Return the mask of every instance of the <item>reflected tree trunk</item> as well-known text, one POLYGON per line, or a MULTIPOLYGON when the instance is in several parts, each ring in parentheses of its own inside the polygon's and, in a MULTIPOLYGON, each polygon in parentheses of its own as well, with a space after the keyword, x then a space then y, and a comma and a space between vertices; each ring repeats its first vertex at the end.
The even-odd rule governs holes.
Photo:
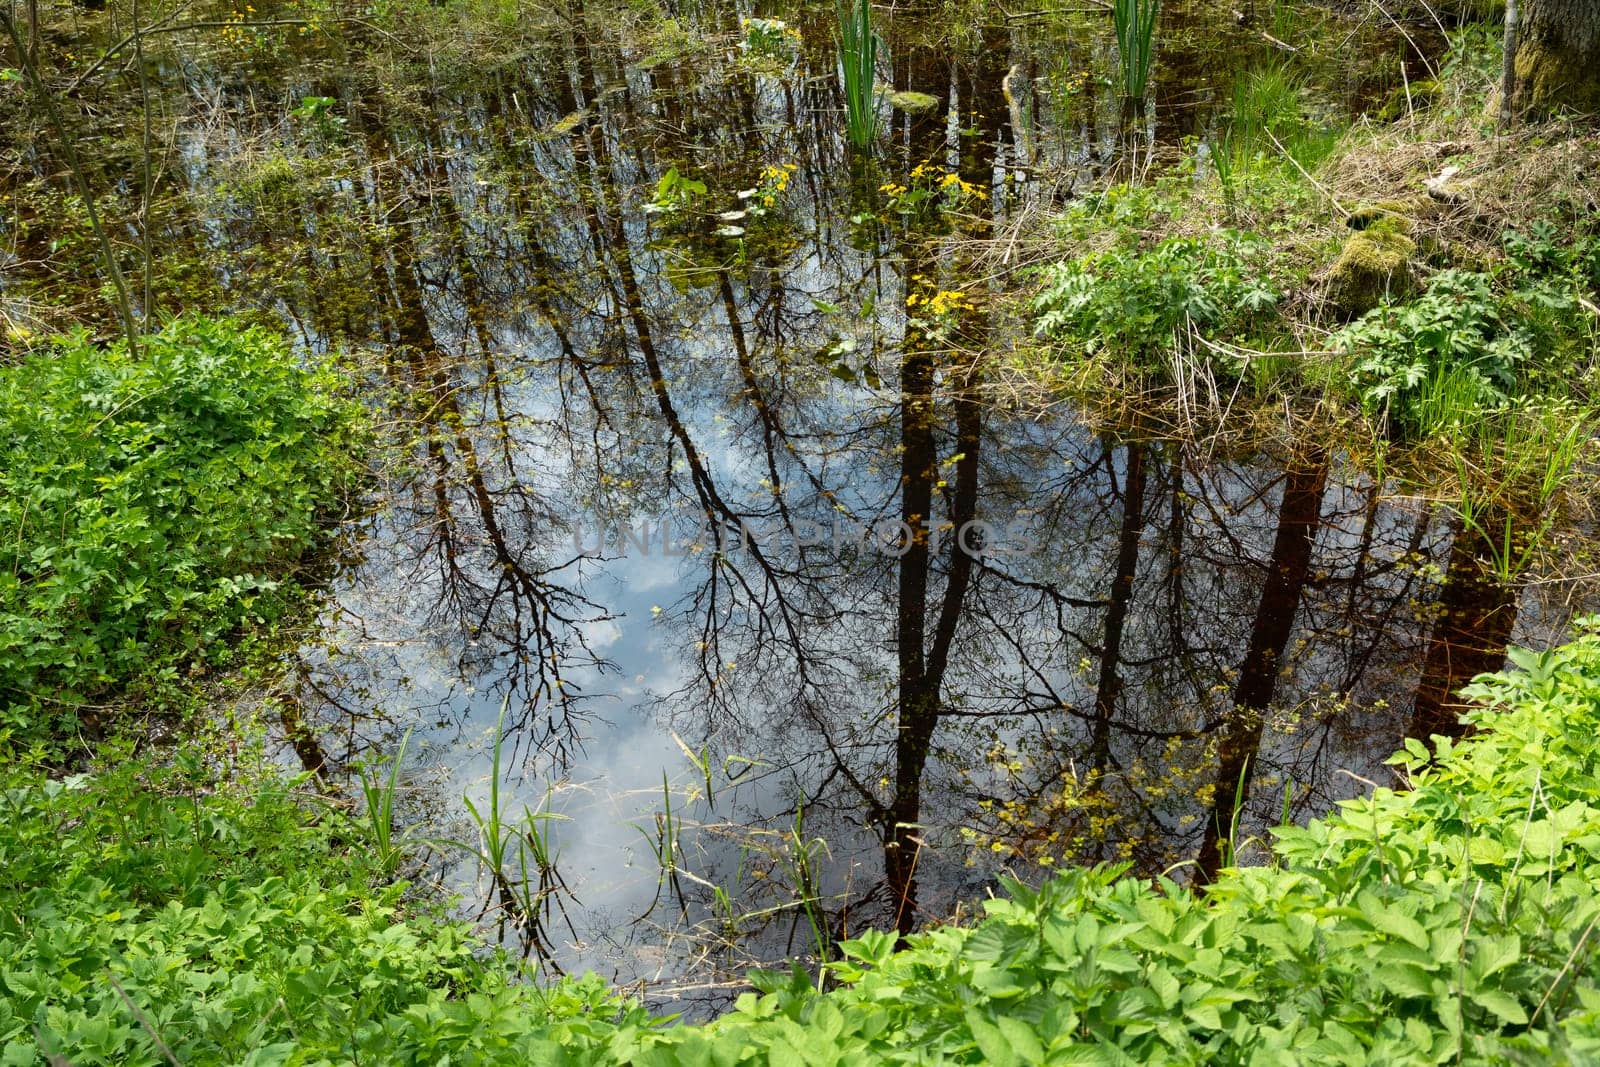
POLYGON ((1308 578, 1328 472, 1327 456, 1318 449, 1310 456, 1296 458, 1288 467, 1270 562, 1233 697, 1233 710, 1224 725, 1213 800, 1197 862, 1196 884, 1210 884, 1223 864, 1223 843, 1249 796, 1254 763, 1263 738, 1264 715, 1273 697, 1282 669, 1282 656, 1291 635, 1308 578))
MULTIPOLYGON (((986 312, 971 309, 961 315, 954 355, 944 356, 950 340, 929 338, 919 326, 907 327, 900 376, 900 520, 906 541, 899 565, 896 630, 898 701, 894 748, 894 792, 884 814, 885 874, 898 931, 903 937, 916 927, 916 870, 921 843, 917 835, 922 813, 922 780, 940 715, 943 682, 981 545, 965 535, 977 514, 982 418, 977 357, 987 330, 986 312), (949 381, 955 428, 952 457, 954 487, 946 501, 949 535, 942 539, 932 519, 940 468, 935 419, 936 376, 949 381), (929 599, 935 560, 942 550, 945 561, 944 589, 935 606, 929 599)), ((990 125, 1010 115, 1004 97, 999 44, 983 51, 973 69, 952 74, 945 54, 913 49, 904 57, 910 69, 898 78, 939 95, 940 105, 910 121, 911 161, 937 160, 948 148, 945 123, 953 81, 971 85, 969 127, 983 133, 960 144, 960 177, 987 192, 992 181, 995 144, 990 125)), ((936 287, 941 269, 923 235, 906 234, 906 289, 936 287)), ((967 229, 972 237, 987 234, 990 205, 988 196, 967 229)))
POLYGON ((1481 534, 1468 531, 1458 521, 1441 594, 1436 606, 1436 618, 1414 703, 1408 735, 1425 741, 1435 735, 1459 739, 1466 731, 1460 717, 1468 705, 1456 699, 1456 691, 1478 674, 1501 669, 1519 606, 1513 589, 1497 577, 1485 560, 1491 551, 1481 534))
POLYGON ((1129 444, 1125 450, 1126 466, 1123 489, 1123 514, 1118 537, 1118 550, 1104 626, 1089 763, 1093 769, 1103 771, 1109 756, 1111 732, 1123 684, 1120 672, 1123 638, 1132 597, 1139 556, 1140 541, 1145 525, 1146 453, 1149 445, 1129 444))

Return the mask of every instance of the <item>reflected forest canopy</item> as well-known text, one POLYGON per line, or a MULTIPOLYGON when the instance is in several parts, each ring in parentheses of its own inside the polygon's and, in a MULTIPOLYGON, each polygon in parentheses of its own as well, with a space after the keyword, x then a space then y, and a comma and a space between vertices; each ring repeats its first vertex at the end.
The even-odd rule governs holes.
MULTIPOLYGON (((1 511, 17 544, 0 569, 0 706, 13 742, 56 776, 90 773, 106 744, 227 768, 252 720, 265 763, 371 831, 370 863, 521 961, 530 982, 593 971, 659 1009, 705 1018, 734 1004, 750 967, 799 965, 819 991, 850 939, 881 930, 891 946, 982 913, 985 900, 1097 863, 1203 898, 1231 867, 1275 865, 1275 833, 1409 780, 1390 761, 1397 748, 1473 737, 1464 686, 1506 665, 1508 648, 1558 646, 1594 601, 1592 429, 1600 238, 1593 235, 1595 135, 1577 119, 1555 119, 1521 160, 1503 148, 1550 112, 1527 62, 1498 128, 1503 16, 1469 5, 1211 4, 1128 0, 1056 12, 971 3, 378 4, 39 0, 4 15, 0 356, 11 411, 39 406, 42 359, 83 375, 59 387, 79 422, 14 419, 13 471, 86 470, 84 485, 15 474, 1 511), (235 515, 200 530, 33 548, 37 520, 74 531, 91 497, 95 516, 235 515), (168 423, 240 451, 197 461, 216 490, 117 491, 173 450, 168 423), (251 390, 294 373, 323 383, 325 406, 294 421, 251 390), (127 545, 219 545, 216 555, 113 573, 127 545), (92 439, 139 417, 112 459, 46 457, 51 438, 92 439), (288 468, 301 439, 326 442, 325 454, 288 468)), ((1553 2, 1525 0, 1527 40, 1543 40, 1553 2)))

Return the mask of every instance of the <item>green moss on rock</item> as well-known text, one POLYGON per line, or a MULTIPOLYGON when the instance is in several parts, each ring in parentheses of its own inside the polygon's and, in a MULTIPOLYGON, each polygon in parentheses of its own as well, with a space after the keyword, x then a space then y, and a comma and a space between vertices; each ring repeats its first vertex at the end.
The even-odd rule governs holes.
POLYGON ((1384 216, 1375 220, 1349 237, 1327 276, 1326 299, 1342 315, 1354 317, 1374 308, 1388 295, 1405 295, 1411 288, 1409 263, 1418 246, 1407 234, 1409 222, 1393 216, 1384 216))
POLYGON ((1410 235, 1416 219, 1429 209, 1430 204, 1426 196, 1406 199, 1388 199, 1358 206, 1352 210, 1346 221, 1347 226, 1354 230, 1363 231, 1375 226, 1386 227, 1392 232, 1410 235))

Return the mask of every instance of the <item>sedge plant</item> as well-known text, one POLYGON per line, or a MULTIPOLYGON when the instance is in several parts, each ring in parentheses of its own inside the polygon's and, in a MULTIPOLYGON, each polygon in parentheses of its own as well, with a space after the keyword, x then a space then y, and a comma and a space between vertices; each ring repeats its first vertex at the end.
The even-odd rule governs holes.
POLYGON ((873 27, 869 0, 838 0, 837 11, 848 139, 853 148, 864 153, 870 150, 877 137, 877 114, 874 87, 879 39, 873 27))
POLYGON ((411 736, 409 728, 403 737, 397 750, 388 761, 387 775, 381 777, 375 770, 364 766, 358 767, 375 860, 386 881, 394 878, 404 854, 404 849, 395 837, 394 808, 400 771, 411 736))
POLYGON ((1125 97, 1137 106, 1145 100, 1153 57, 1154 30, 1159 8, 1159 0, 1113 0, 1113 17, 1118 46, 1120 74, 1125 97))

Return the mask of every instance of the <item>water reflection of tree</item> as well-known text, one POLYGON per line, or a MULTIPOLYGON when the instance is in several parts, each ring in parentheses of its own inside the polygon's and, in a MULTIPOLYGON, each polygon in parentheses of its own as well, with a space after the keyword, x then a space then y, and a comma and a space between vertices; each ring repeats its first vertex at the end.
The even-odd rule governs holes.
MULTIPOLYGON (((869 828, 882 847, 889 923, 905 930, 916 920, 917 881, 946 888, 961 876, 951 827, 969 823, 1030 856, 1131 858, 1151 870, 1193 853, 1243 767, 1253 770, 1256 825, 1270 784, 1294 777, 1298 806, 1318 806, 1337 792, 1333 767, 1369 768, 1399 733, 1376 705, 1404 690, 1418 637, 1409 606, 1423 584, 1415 559, 1440 540, 1426 518, 1379 506, 1376 490, 1344 485, 1326 464, 1251 457, 1206 464, 1178 445, 1033 421, 981 401, 987 318, 975 310, 938 332, 883 311, 861 332, 861 361, 882 372, 888 391, 841 387, 809 359, 854 325, 817 307, 845 296, 882 309, 903 307, 908 288, 965 281, 948 248, 894 223, 861 223, 845 241, 843 148, 814 113, 834 103, 828 50, 802 56, 799 77, 779 82, 723 73, 632 68, 603 30, 577 17, 543 73, 505 70, 416 111, 374 110, 378 88, 353 80, 337 90, 351 123, 337 182, 298 197, 283 217, 239 220, 228 239, 246 247, 314 231, 326 249, 299 259, 307 336, 378 340, 419 441, 383 532, 394 584, 428 601, 420 622, 460 679, 515 694, 520 739, 553 752, 581 735, 572 678, 593 676, 587 627, 613 612, 586 583, 595 566, 564 551, 573 525, 687 514, 706 534, 665 617, 686 669, 662 704, 685 739, 787 766, 830 831, 869 828), (667 165, 696 166, 711 187, 706 211, 733 207, 765 163, 803 163, 781 242, 732 244, 696 220, 653 224, 640 210, 667 165), (798 543, 804 523, 839 515, 859 526, 896 518, 915 533, 903 555, 798 543), (1039 549, 1019 556, 960 552, 952 533, 970 519, 1017 518, 1039 549), (787 532, 770 546, 739 544, 749 523, 787 532), (984 804, 1019 821, 986 821, 984 804)), ((1013 111, 1003 96, 1010 46, 997 34, 969 54, 909 48, 894 55, 896 87, 933 92, 959 119, 897 120, 894 179, 930 159, 989 191, 1013 111)), ((971 208, 966 237, 984 237, 993 202, 971 208)))
MULTIPOLYGON (((1414 700, 1408 735, 1426 741, 1436 735, 1458 738, 1465 732, 1460 718, 1466 707, 1456 692, 1478 674, 1501 668, 1518 614, 1518 592, 1495 572, 1491 563, 1497 549, 1482 533, 1457 520, 1453 525, 1452 544, 1440 593, 1432 608, 1433 627, 1414 700)), ((1504 528, 1504 518, 1484 525, 1486 529, 1504 528)))
MULTIPOLYGON (((1252 678, 1246 698, 1273 709, 1259 774, 1320 783, 1340 759, 1368 764, 1359 737, 1346 737, 1347 705, 1373 702, 1360 687, 1385 669, 1397 672, 1410 644, 1409 600, 1421 581, 1404 562, 1418 528, 1391 510, 1367 506, 1372 494, 1341 489, 1323 516, 1320 546, 1300 575, 1275 532, 1319 530, 1270 500, 1285 476, 1270 460, 1199 465, 1180 445, 1140 443, 1116 447, 1105 441, 1079 448, 1076 465, 1090 475, 1060 489, 1069 505, 1036 526, 1038 539, 1067 559, 1061 584, 1080 599, 1057 625, 1042 631, 1025 616, 996 620, 1014 639, 1010 670, 1019 676, 1008 688, 1003 674, 986 680, 988 691, 1051 725, 1009 747, 1015 764, 1009 796, 988 795, 1007 815, 989 828, 1002 839, 1021 843, 1026 854, 1076 859, 1127 856, 1156 871, 1195 848, 1203 805, 1216 776, 1213 751, 1232 730, 1241 683, 1252 678), (1082 594, 1106 589, 1098 603, 1082 594), (1291 654, 1270 654, 1282 640, 1291 654), (1269 680, 1276 694, 1260 695, 1269 680)), ((1316 497, 1314 468, 1290 502, 1316 497)))

